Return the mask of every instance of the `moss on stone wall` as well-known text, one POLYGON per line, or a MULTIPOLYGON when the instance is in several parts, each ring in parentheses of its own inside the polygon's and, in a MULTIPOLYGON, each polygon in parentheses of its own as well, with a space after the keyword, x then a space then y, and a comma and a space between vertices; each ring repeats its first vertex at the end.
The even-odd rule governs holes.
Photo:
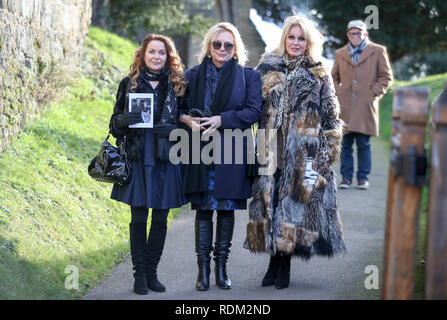
POLYGON ((88 32, 91 14, 91 0, 73 0, 69 2, 61 0, 47 0, 43 2, 39 0, 22 1, 18 0, 3 0, 0 10, 0 28, 2 32, 0 38, 0 72, 2 76, 0 80, 1 89, 0 112, 0 153, 17 134, 34 120, 46 107, 48 103, 56 98, 60 92, 58 89, 69 84, 64 73, 69 72, 73 75, 75 69, 79 64, 84 39, 88 32))

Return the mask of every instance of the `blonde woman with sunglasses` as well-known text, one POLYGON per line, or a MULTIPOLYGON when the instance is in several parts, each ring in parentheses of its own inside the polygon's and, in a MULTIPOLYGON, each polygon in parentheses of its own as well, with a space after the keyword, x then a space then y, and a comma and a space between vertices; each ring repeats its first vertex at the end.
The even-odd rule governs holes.
MULTIPOLYGON (((239 32, 232 24, 223 22, 216 25, 209 29, 202 43, 202 47, 198 60, 200 64, 184 72, 188 82, 186 102, 180 121, 184 122, 189 130, 196 128, 204 134, 220 132, 222 150, 220 163, 204 164, 192 164, 184 166, 184 191, 192 209, 196 210, 195 231, 195 243, 198 267, 197 290, 204 291, 209 290, 210 265, 213 235, 213 212, 217 211, 216 235, 213 252, 215 264, 215 273, 216 285, 222 289, 231 289, 231 282, 226 271, 226 264, 230 250, 234 226, 234 210, 246 209, 246 201, 251 195, 251 180, 247 173, 247 160, 245 156, 242 164, 224 162, 224 129, 247 129, 260 118, 262 100, 261 95, 261 82, 259 73, 250 68, 244 66, 247 60, 247 53, 239 32)), ((236 150, 235 142, 231 142, 233 155, 244 150, 236 150)))

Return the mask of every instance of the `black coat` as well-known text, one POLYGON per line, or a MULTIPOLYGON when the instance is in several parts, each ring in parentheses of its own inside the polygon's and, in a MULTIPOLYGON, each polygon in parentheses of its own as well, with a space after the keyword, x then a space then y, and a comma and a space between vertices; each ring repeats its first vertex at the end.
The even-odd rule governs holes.
MULTIPOLYGON (((127 139, 126 146, 126 150, 129 160, 136 160, 141 159, 143 151, 143 147, 144 129, 139 129, 135 128, 131 129, 127 128, 119 128, 116 124, 116 119, 129 110, 128 104, 129 100, 128 95, 132 83, 129 77, 125 77, 120 81, 116 96, 116 100, 112 115, 110 119, 109 126, 110 131, 113 137, 117 138, 117 145, 121 144, 125 135, 127 139)), ((138 86, 130 92, 140 93, 144 93, 143 84, 142 82, 137 82, 138 86)), ((181 97, 176 97, 176 101, 171 101, 171 103, 181 103, 181 97)), ((177 111, 176 120, 177 126, 179 115, 177 111)))

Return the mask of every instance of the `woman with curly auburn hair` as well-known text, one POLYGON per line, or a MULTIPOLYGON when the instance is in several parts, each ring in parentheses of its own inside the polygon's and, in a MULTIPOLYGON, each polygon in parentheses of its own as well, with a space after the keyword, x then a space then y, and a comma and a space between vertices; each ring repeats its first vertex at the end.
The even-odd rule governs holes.
POLYGON ((155 40, 164 42, 166 47, 167 57, 165 65, 171 72, 171 80, 174 85, 174 91, 179 96, 183 96, 186 87, 186 83, 184 75, 184 68, 179 55, 172 40, 168 37, 162 35, 150 34, 144 38, 142 43, 142 47, 135 51, 135 55, 134 62, 132 63, 128 77, 131 78, 132 84, 131 89, 135 89, 137 85, 137 80, 141 73, 141 69, 144 68, 145 60, 144 62, 145 51, 150 41, 155 40))
POLYGON ((178 127, 179 109, 180 101, 185 92, 186 82, 183 73, 183 65, 171 39, 162 35, 150 34, 144 38, 141 47, 135 53, 135 57, 128 76, 121 80, 117 93, 115 106, 110 121, 110 129, 119 146, 125 139, 125 146, 132 169, 131 181, 123 185, 115 184, 110 198, 131 205, 130 239, 131 253, 134 272, 134 291, 139 294, 147 294, 149 289, 159 292, 165 292, 165 286, 159 282, 156 272, 164 246, 167 230, 167 219, 170 208, 178 208, 186 203, 182 190, 182 171, 180 165, 173 165, 164 151, 169 150, 171 143, 167 138, 170 131, 178 127), (129 92, 136 93, 152 93, 154 109, 153 120, 153 128, 129 128, 129 125, 143 122, 141 112, 129 112, 128 97, 129 92), (150 207, 152 210, 150 231, 146 240, 148 212, 150 207))
POLYGON ((270 255, 270 262, 266 273, 262 281, 262 286, 274 285, 278 290, 289 286, 291 260, 292 256, 308 259, 315 255, 330 257, 345 250, 340 216, 337 207, 335 173, 331 166, 339 157, 342 136, 343 122, 339 117, 339 106, 331 76, 321 62, 323 37, 310 20, 304 17, 293 15, 284 21, 280 44, 274 51, 264 54, 256 69, 261 75, 262 83, 263 109, 260 127, 273 137, 266 137, 266 149, 269 153, 268 158, 276 160, 271 167, 275 169, 265 175, 261 175, 254 179, 252 198, 249 207, 249 221, 247 227, 247 238, 243 246, 256 253, 266 253, 270 255), (277 137, 277 147, 272 157, 273 148, 268 143, 277 137))

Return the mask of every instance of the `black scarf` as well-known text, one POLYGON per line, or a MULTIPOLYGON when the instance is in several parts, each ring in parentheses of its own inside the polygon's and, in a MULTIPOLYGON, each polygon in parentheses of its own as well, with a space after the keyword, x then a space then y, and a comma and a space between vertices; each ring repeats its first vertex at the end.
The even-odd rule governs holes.
MULTIPOLYGON (((237 72, 238 61, 232 58, 231 61, 227 61, 222 67, 220 71, 220 77, 217 86, 213 102, 210 108, 212 115, 218 115, 223 111, 229 100, 234 86, 237 72)), ((207 167, 204 163, 194 164, 191 163, 184 166, 183 192, 187 195, 188 199, 191 203, 200 204, 201 197, 202 193, 208 191, 207 167)), ((205 113, 205 93, 207 81, 207 69, 208 63, 212 63, 211 58, 205 57, 200 66, 197 75, 192 79, 190 87, 190 93, 188 99, 188 104, 191 108, 198 109, 205 113)), ((190 139, 190 145, 193 143, 190 139)), ((200 148, 202 150, 202 141, 200 148)))
POLYGON ((160 81, 161 78, 165 77, 168 72, 169 74, 169 69, 165 67, 156 72, 155 72, 151 70, 146 66, 140 70, 140 73, 149 81, 160 81))
MULTIPOLYGON (((210 109, 211 109, 212 115, 218 115, 223 111, 229 100, 234 86, 237 72, 238 60, 233 58, 231 60, 226 62, 222 67, 220 71, 221 75, 217 85, 215 97, 210 109)), ((193 106, 203 111, 205 109, 204 105, 204 101, 206 86, 207 65, 212 62, 211 58, 205 57, 200 65, 196 76, 191 82, 190 93, 188 101, 190 106, 193 106)))
POLYGON ((164 66, 159 72, 154 72, 145 66, 140 72, 141 72, 140 76, 144 78, 143 82, 155 81, 159 81, 159 89, 158 106, 157 111, 154 115, 154 124, 163 124, 167 123, 174 122, 177 111, 177 106, 175 102, 175 94, 174 94, 172 82, 170 78, 170 70, 164 66))

